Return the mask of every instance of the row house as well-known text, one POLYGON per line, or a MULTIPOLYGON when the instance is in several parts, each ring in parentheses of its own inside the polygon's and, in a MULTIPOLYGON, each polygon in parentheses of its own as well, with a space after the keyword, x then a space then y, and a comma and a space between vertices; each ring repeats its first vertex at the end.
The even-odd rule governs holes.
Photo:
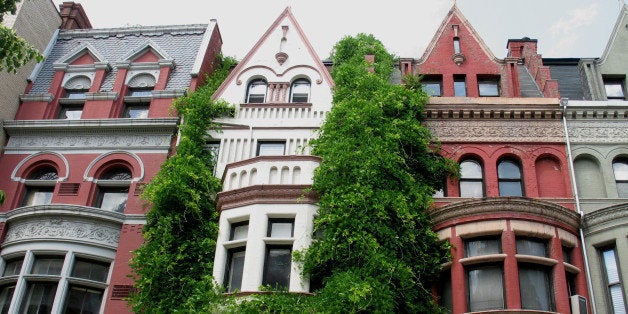
POLYGON ((143 241, 141 230, 145 222, 146 204, 139 197, 143 187, 153 177, 170 153, 175 139, 178 119, 171 109, 172 100, 199 86, 213 69, 215 59, 221 48, 222 40, 216 22, 212 20, 210 24, 94 29, 60 30, 45 49, 45 61, 37 65, 31 76, 32 80, 20 97, 19 107, 13 119, 3 123, 8 138, 0 163, 0 189, 7 193, 7 200, 0 208, 0 308, 2 312, 55 313, 66 312, 89 313, 124 313, 130 311, 124 298, 132 291, 133 281, 129 264, 131 254, 143 241))

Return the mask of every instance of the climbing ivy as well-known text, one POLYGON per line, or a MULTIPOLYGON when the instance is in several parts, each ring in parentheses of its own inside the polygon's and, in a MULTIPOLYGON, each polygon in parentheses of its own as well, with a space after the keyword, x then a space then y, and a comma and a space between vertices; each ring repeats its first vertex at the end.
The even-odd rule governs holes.
POLYGON ((307 250, 295 253, 295 259, 302 264, 304 275, 310 276, 315 295, 311 297, 281 293, 259 295, 236 304, 233 312, 302 313, 435 313, 441 311, 433 300, 429 286, 439 275, 442 263, 449 261, 449 243, 441 242, 431 228, 427 212, 435 192, 442 188, 447 176, 457 173, 458 169, 455 163, 438 155, 435 140, 422 122, 427 95, 422 91, 416 77, 408 77, 406 86, 390 84, 389 78, 394 66, 393 56, 387 52, 382 43, 371 35, 360 34, 354 37, 346 37, 336 44, 334 50, 332 76, 335 82, 333 107, 320 131, 319 137, 311 142, 313 154, 322 157, 322 162, 315 172, 313 188, 320 195, 318 215, 315 221, 315 234, 322 234, 307 250), (366 62, 364 55, 374 55, 375 63, 366 62))
POLYGON ((131 264, 136 276, 136 291, 129 300, 134 312, 159 313, 185 312, 211 304, 216 305, 221 295, 220 287, 216 287, 211 276, 218 228, 218 215, 215 208, 216 195, 221 189, 221 181, 213 175, 214 162, 213 153, 206 144, 209 139, 208 130, 219 131, 219 125, 213 121, 218 117, 233 116, 233 108, 224 101, 211 99, 211 96, 226 77, 235 63, 234 59, 221 57, 218 61, 215 71, 206 84, 188 95, 176 100, 173 106, 181 117, 183 122, 179 127, 180 141, 175 155, 167 159, 141 195, 151 206, 146 216, 147 222, 143 230, 145 241, 134 253, 131 264))

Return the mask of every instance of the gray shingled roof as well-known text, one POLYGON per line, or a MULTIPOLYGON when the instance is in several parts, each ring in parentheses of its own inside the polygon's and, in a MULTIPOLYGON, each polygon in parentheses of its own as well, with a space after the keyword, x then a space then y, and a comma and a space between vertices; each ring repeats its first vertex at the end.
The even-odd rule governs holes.
POLYGON ((544 65, 550 66, 550 71, 552 79, 558 80, 560 96, 568 98, 571 100, 586 100, 582 76, 578 64, 579 59, 575 58, 543 58, 544 65))
POLYGON ((30 91, 31 94, 45 93, 49 91, 54 72, 53 64, 81 45, 88 43, 97 50, 112 67, 105 78, 100 90, 111 92, 117 72, 116 63, 122 60, 133 50, 146 45, 149 41, 174 59, 175 67, 172 71, 166 89, 185 89, 189 87, 191 77, 190 73, 194 64, 197 53, 207 27, 206 23, 191 25, 117 28, 107 29, 67 30, 60 32, 56 43, 47 57, 41 70, 35 79, 33 87, 30 91))
POLYGON ((522 65, 518 65, 517 67, 520 86, 521 97, 544 97, 540 90, 538 86, 532 77, 528 70, 526 66, 522 65))

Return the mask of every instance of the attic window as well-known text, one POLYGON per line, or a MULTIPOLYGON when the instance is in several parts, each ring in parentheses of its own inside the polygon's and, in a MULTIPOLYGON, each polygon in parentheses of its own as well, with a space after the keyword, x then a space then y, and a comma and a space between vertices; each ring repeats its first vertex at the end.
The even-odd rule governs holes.
POLYGON ((607 98, 608 99, 618 99, 622 100, 625 99, 624 82, 625 82, 623 78, 611 77, 603 77, 604 86, 607 98))
POLYGON ((458 37, 454 37, 453 41, 454 53, 455 54, 461 54, 460 41, 458 37))

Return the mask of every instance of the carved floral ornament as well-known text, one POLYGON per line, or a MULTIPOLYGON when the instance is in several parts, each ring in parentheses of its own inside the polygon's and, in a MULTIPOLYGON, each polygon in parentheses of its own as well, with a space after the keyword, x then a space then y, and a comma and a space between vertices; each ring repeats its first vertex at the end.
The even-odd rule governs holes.
POLYGON ((56 240, 78 242, 83 243, 87 242, 107 247, 117 247, 119 241, 120 231, 120 227, 99 222, 57 217, 52 218, 48 217, 39 218, 10 223, 5 239, 4 245, 7 245, 22 242, 27 242, 47 240, 56 240))

